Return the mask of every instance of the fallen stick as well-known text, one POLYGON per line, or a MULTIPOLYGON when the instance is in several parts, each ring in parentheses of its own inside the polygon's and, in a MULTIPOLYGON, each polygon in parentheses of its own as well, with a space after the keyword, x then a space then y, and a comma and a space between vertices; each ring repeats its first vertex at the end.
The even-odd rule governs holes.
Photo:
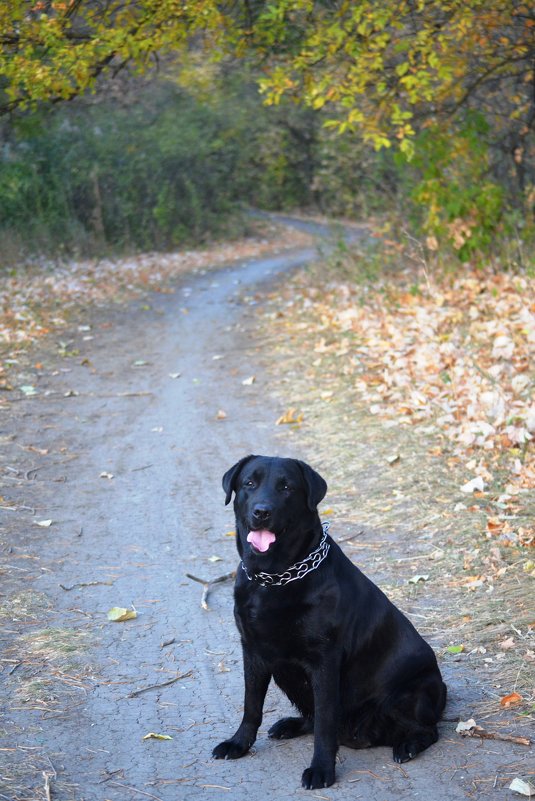
POLYGON ((52 773, 43 770, 44 784, 44 789, 46 801, 51 801, 51 784, 50 786, 51 779, 56 778, 55 770, 54 773, 52 773))
POLYGON ((71 591, 77 588, 88 587, 102 585, 112 586, 114 582, 110 581, 92 581, 88 582, 79 582, 69 586, 64 585, 60 583, 59 586, 65 591, 71 591))
POLYGON ((335 539, 338 544, 339 543, 350 541, 363 534, 364 530, 362 529, 360 530, 354 534, 340 538, 335 539))
POLYGON ((530 738, 526 737, 497 733, 499 732, 490 732, 479 726, 472 719, 464 723, 460 723, 456 730, 459 733, 464 737, 478 737, 482 739, 498 740, 522 745, 530 747, 531 743, 530 738))
POLYGON ((176 682, 192 675, 192 671, 191 670, 187 672, 179 675, 165 682, 144 687, 137 690, 131 692, 127 697, 130 698, 136 697, 145 692, 150 690, 162 688, 171 685, 176 682))
POLYGON ((150 793, 140 790, 132 786, 127 785, 114 781, 110 780, 108 784, 126 789, 132 792, 141 794, 142 795, 156 800, 157 801, 161 801, 163 800, 159 797, 150 793))
POLYGON ((207 581, 186 572, 186 576, 192 580, 202 584, 204 588, 201 599, 201 606, 205 611, 209 611, 207 600, 208 595, 214 585, 224 582, 231 579, 235 578, 237 572, 233 571, 223 575, 214 579, 207 581))

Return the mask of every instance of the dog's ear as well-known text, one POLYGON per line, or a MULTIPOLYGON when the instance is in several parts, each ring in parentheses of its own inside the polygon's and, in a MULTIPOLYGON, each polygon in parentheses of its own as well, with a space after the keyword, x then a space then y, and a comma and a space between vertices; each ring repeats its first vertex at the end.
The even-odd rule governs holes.
POLYGON ((250 460, 255 457, 252 453, 239 461, 224 474, 222 481, 222 485, 226 494, 225 503, 226 506, 230 501, 232 496, 232 492, 236 490, 236 480, 243 466, 250 460))
POLYGON ((314 470, 310 466, 304 462, 296 460, 303 474, 307 491, 307 500, 310 511, 316 511, 317 506, 324 497, 327 491, 327 482, 314 470))

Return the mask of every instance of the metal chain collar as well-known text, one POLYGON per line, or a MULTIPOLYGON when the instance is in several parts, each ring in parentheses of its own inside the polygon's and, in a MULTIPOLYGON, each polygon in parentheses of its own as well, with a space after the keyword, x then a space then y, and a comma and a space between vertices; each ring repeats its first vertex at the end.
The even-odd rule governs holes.
POLYGON ((330 549, 330 545, 327 541, 327 536, 329 527, 329 523, 323 523, 323 535, 319 546, 302 561, 291 566, 283 574, 272 574, 264 572, 249 574, 242 560, 241 566, 248 579, 256 582, 263 586, 281 586, 301 578, 317 568, 326 557, 330 549))

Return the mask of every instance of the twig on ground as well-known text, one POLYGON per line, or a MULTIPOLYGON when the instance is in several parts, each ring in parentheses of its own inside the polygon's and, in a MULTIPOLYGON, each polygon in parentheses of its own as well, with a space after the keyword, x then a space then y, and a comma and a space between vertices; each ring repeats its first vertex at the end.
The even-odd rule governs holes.
POLYGON ((187 677, 191 677, 193 671, 189 671, 179 675, 165 682, 144 687, 131 692, 127 697, 130 698, 136 697, 145 692, 150 690, 162 688, 171 685, 176 682, 187 677))
POLYGON ((60 588, 66 591, 70 591, 77 588, 83 587, 87 587, 101 585, 105 585, 112 586, 114 582, 108 581, 92 581, 90 582, 79 582, 69 586, 66 586, 62 584, 59 584, 60 588))
POLYGON ((51 779, 56 778, 56 773, 54 769, 54 772, 43 771, 42 776, 43 774, 44 780, 44 789, 46 801, 51 801, 51 779))
POLYGON ((364 534, 364 529, 360 530, 354 534, 346 536, 347 537, 337 538, 335 541, 338 543, 347 542, 345 541, 350 541, 363 534, 364 534))
POLYGON ((161 801, 163 800, 159 797, 144 791, 138 789, 132 786, 125 785, 121 783, 109 780, 109 785, 117 786, 148 797, 154 799, 157 801, 161 801))
POLYGON ((186 576, 192 580, 202 584, 204 588, 201 600, 201 606, 204 610, 209 611, 209 608, 207 602, 208 595, 214 585, 233 579, 236 575, 236 571, 233 571, 211 580, 205 580, 186 572, 186 576))
POLYGON ((478 737, 482 739, 487 739, 503 741, 527 746, 531 746, 531 740, 527 737, 504 734, 496 732, 490 732, 478 726, 475 726, 470 729, 458 732, 464 737, 478 737))

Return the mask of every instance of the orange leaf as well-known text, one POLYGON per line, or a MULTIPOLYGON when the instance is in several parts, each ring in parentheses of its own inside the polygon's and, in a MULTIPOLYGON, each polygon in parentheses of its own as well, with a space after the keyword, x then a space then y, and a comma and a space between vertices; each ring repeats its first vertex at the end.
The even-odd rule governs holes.
POLYGON ((507 707, 518 704, 523 700, 521 695, 515 692, 505 696, 500 699, 500 705, 503 707, 507 707))

